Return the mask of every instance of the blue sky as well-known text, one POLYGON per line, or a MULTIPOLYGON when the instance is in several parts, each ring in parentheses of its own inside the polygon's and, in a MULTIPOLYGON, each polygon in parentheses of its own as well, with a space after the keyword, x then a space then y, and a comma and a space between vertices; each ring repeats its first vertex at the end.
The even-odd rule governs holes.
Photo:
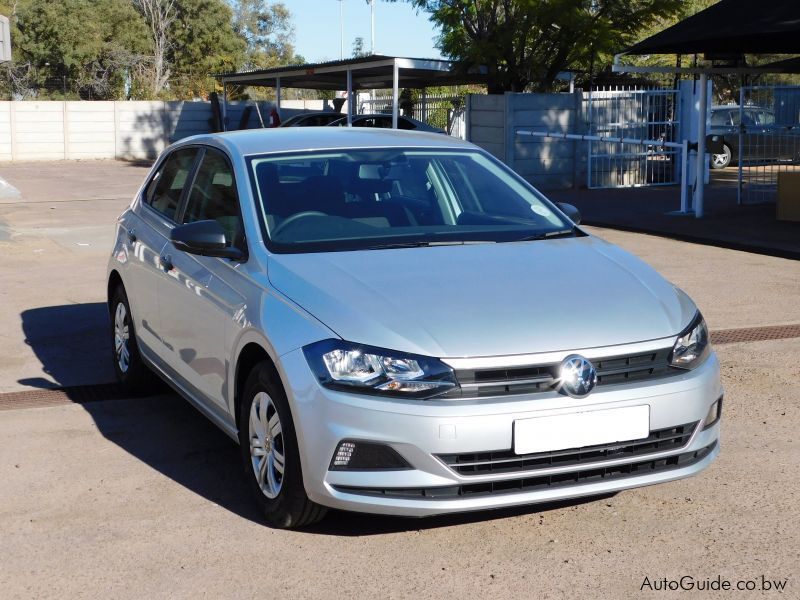
MULTIPOLYGON (((391 55, 427 58, 441 58, 441 52, 434 47, 436 32, 425 13, 417 14, 411 4, 401 1, 393 3, 376 0, 375 9, 376 53, 391 55)), ((296 52, 311 62, 340 59, 340 4, 338 0, 282 0, 292 13, 295 27, 295 40, 296 52)), ((344 58, 351 56, 353 40, 357 37, 363 37, 366 51, 370 49, 370 8, 365 0, 344 0, 344 58)))

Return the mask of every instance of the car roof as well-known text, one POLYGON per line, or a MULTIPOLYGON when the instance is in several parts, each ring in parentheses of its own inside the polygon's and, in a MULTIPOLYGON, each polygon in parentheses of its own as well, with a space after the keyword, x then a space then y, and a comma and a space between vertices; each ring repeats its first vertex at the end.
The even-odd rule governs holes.
POLYGON ((334 116, 340 118, 343 116, 342 113, 334 111, 313 111, 311 112, 303 112, 287 117, 286 121, 290 120, 308 117, 327 116, 334 116))
MULTIPOLYGON (((740 109, 740 105, 715 105, 710 108, 711 111, 734 110, 738 112, 740 109)), ((773 112, 771 108, 754 105, 745 105, 743 110, 760 110, 764 111, 773 112)))
POLYGON ((225 147, 228 151, 244 156, 269 153, 314 150, 327 150, 347 148, 384 148, 399 147, 467 149, 478 149, 474 144, 452 137, 430 132, 374 128, 302 127, 240 130, 232 132, 199 135, 185 138, 174 145, 175 147, 197 143, 225 147))

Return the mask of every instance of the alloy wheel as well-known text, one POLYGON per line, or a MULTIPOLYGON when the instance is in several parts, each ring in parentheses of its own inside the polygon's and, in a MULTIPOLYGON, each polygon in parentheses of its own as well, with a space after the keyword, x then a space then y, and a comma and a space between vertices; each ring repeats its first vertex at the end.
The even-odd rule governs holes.
POLYGON ((119 302, 116 307, 114 319, 114 346, 117 365, 121 373, 127 373, 130 366, 129 331, 129 323, 128 314, 124 303, 119 302))
POLYGON ((259 392, 254 398, 251 405, 249 423, 250 454, 252 467, 259 487, 266 497, 272 499, 278 496, 283 484, 285 465, 285 455, 283 433, 280 418, 272 398, 266 392, 259 392))

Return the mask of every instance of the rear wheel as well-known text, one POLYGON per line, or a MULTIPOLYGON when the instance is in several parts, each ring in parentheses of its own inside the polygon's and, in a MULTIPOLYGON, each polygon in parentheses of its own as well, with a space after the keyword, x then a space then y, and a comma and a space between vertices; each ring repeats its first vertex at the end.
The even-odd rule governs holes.
POLYGON ((263 362, 253 368, 246 382, 239 413, 239 440, 242 460, 246 476, 258 504, 268 523, 275 528, 295 528, 309 525, 322 519, 326 512, 325 508, 311 501, 305 492, 296 433, 285 393, 268 363, 263 362))
POLYGON ((725 143, 723 146, 723 152, 719 154, 711 154, 711 161, 710 165, 712 169, 722 169, 727 167, 730 165, 732 158, 732 152, 730 147, 725 143))
POLYGON ((156 377, 143 361, 138 348, 130 306, 124 287, 120 284, 113 293, 110 305, 113 364, 117 379, 124 392, 133 395, 143 394, 155 388, 156 377))

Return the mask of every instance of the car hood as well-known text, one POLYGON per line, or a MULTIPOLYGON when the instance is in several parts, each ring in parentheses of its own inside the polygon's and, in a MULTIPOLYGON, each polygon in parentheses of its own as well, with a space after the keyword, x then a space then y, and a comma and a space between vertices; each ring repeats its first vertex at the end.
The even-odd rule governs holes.
POLYGON ((525 242, 299 254, 270 255, 268 274, 271 284, 345 340, 442 358, 508 355, 589 348, 643 341, 677 335, 690 321, 697 309, 688 297, 641 260, 593 236, 525 242))

